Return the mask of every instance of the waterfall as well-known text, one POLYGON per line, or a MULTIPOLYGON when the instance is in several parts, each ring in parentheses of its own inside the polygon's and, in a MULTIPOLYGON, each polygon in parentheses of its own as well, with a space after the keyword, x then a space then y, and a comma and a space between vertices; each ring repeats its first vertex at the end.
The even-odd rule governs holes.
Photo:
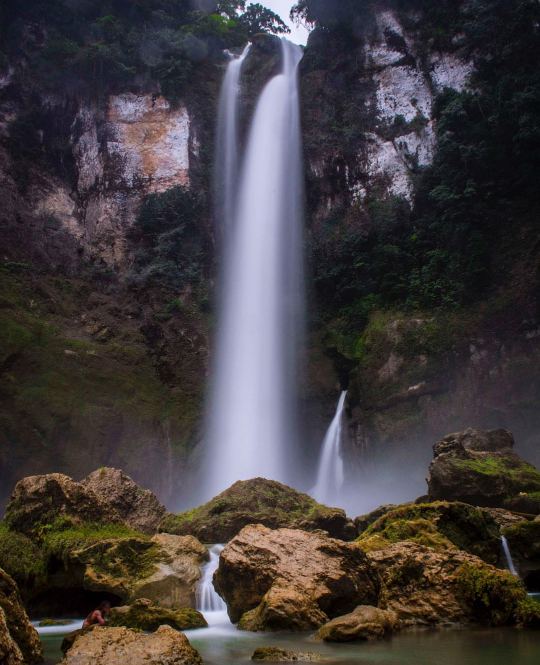
POLYGON ((217 544, 209 548, 210 560, 202 568, 202 576, 196 593, 197 609, 202 612, 223 612, 227 610, 226 604, 216 592, 212 582, 214 573, 217 569, 219 565, 219 557, 221 552, 224 548, 224 545, 217 544))
POLYGON ((302 258, 300 138, 297 75, 303 49, 282 38, 282 72, 267 83, 258 101, 250 129, 239 182, 239 191, 230 238, 226 245, 222 298, 208 426, 205 494, 209 499, 238 480, 259 476, 285 481, 290 458, 294 457, 295 435, 293 416, 295 406, 296 352, 302 308, 302 258))
POLYGON ((505 536, 501 536, 503 550, 505 555, 509 571, 512 574, 519 577, 519 575, 514 565, 509 547, 507 540, 505 536))
POLYGON ((344 477, 341 444, 342 423, 345 400, 347 392, 345 390, 341 395, 338 404, 335 415, 328 429, 323 442, 316 484, 312 491, 314 498, 321 503, 333 505, 338 503, 338 496, 342 486, 344 477))
POLYGON ((243 63, 249 52, 251 44, 248 44, 240 56, 231 56, 222 87, 219 104, 216 149, 215 186, 215 195, 217 219, 219 225, 225 230, 231 230, 234 216, 235 198, 238 176, 238 121, 240 94, 240 77, 243 63))

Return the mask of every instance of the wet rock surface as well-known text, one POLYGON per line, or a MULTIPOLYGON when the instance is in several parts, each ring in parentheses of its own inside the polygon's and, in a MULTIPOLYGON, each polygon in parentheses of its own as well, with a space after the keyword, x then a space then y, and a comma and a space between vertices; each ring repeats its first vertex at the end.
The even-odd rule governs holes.
POLYGON ((12 529, 31 536, 40 525, 49 523, 59 516, 68 517, 75 522, 118 523, 122 521, 115 509, 91 490, 84 487, 67 476, 56 473, 44 475, 30 476, 19 481, 15 487, 6 510, 6 520, 12 529))
POLYGON ((17 663, 20 654, 24 662, 31 665, 43 661, 43 650, 37 632, 31 624, 26 613, 16 583, 0 568, 0 655, 4 651, 6 663, 17 663))
POLYGON ((246 526, 226 547, 221 554, 219 567, 214 577, 214 585, 227 604, 230 618, 234 622, 239 621, 239 629, 275 631, 283 630, 294 631, 313 630, 333 618, 351 611, 360 604, 376 604, 379 590, 378 576, 365 554, 357 545, 340 541, 321 534, 288 529, 271 530, 261 525, 246 526))
POLYGON ((142 489, 127 475, 121 470, 110 468, 102 468, 94 472, 82 481, 82 485, 96 494, 110 505, 128 525, 144 534, 152 535, 157 532, 159 524, 167 513, 165 508, 150 490, 142 489))
POLYGON ((461 501, 479 506, 494 507, 505 507, 509 502, 522 494, 540 492, 540 474, 534 467, 523 460, 513 451, 514 441, 512 434, 506 430, 475 430, 470 428, 461 432, 448 435, 434 445, 434 458, 429 467, 428 494, 430 500, 461 501))
POLYGON ((369 606, 359 606, 352 613, 336 618, 319 628, 316 635, 316 639, 331 642, 342 642, 379 639, 389 635, 401 628, 401 624, 396 613, 390 610, 383 610, 369 606))
POLYGON ((209 626, 201 613, 191 608, 173 609, 158 606, 147 599, 140 599, 128 606, 113 608, 108 617, 108 625, 112 627, 123 627, 137 629, 148 632, 155 632, 161 625, 166 625, 180 631, 198 628, 204 628, 209 626))
POLYGON ((502 532, 506 538, 514 564, 527 589, 534 592, 540 592, 540 521, 535 520, 531 521, 518 523, 504 528, 502 532))
POLYGON ((262 647, 257 649, 256 649, 251 659, 257 662, 319 662, 329 660, 316 652, 304 652, 287 650, 275 647, 262 647))
POLYGON ((105 627, 91 628, 76 635, 71 645, 65 652, 61 665, 124 665, 128 663, 132 665, 202 665, 202 660, 199 654, 190 644, 186 636, 167 626, 161 626, 155 633, 147 634, 125 628, 113 628, 105 627))
POLYGON ((160 527, 161 531, 179 535, 195 535, 201 542, 212 543, 223 543, 232 539, 248 524, 260 524, 274 529, 285 527, 310 531, 321 529, 328 532, 330 536, 351 541, 355 536, 355 527, 342 509, 323 506, 310 497, 280 483, 262 478, 238 482, 203 506, 183 514, 170 516, 163 521, 160 527))

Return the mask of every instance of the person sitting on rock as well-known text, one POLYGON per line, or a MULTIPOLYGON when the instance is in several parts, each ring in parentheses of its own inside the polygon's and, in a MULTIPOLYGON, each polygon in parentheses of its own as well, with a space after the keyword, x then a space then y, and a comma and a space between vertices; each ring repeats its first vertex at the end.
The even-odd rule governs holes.
POLYGON ((83 628, 87 627, 100 625, 102 626, 107 625, 106 616, 111 610, 111 603, 108 601, 102 601, 96 609, 91 612, 83 622, 83 628))

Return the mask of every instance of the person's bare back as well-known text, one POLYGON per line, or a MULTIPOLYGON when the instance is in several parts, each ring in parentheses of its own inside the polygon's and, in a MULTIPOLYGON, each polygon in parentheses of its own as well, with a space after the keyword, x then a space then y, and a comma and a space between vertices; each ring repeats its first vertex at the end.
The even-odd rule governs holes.
POLYGON ((107 601, 103 601, 100 605, 87 616, 83 623, 83 628, 92 626, 101 625, 107 625, 106 616, 110 611, 112 605, 107 601))

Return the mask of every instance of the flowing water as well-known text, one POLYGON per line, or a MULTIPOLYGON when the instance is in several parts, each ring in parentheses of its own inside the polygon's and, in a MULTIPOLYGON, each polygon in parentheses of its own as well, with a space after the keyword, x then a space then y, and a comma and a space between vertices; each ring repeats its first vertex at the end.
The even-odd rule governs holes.
POLYGON ((209 553, 210 557, 209 562, 202 567, 202 575, 197 592, 197 609, 204 614, 211 612, 226 612, 226 605, 215 590, 212 582, 214 573, 217 569, 219 565, 219 556, 225 545, 217 544, 209 547, 209 553))
POLYGON ((248 44, 241 56, 231 56, 222 87, 219 104, 217 137, 216 144, 216 154, 215 193, 217 223, 226 232, 231 233, 234 215, 239 166, 238 137, 238 124, 240 93, 240 79, 243 63, 252 45, 248 44))
POLYGON ((335 415, 329 427, 323 442, 320 459, 316 484, 311 493, 318 502, 328 505, 339 505, 340 495, 344 480, 342 449, 342 425, 346 391, 343 391, 340 397, 335 415))
POLYGON ((505 555, 509 571, 515 576, 519 576, 519 575, 514 565, 509 547, 507 540, 505 536, 501 536, 503 550, 505 555))
POLYGON ((297 77, 297 68, 302 55, 302 48, 282 39, 282 73, 271 79, 263 90, 257 104, 249 133, 230 238, 225 244, 223 304, 220 317, 207 437, 208 456, 204 465, 206 498, 212 497, 238 480, 262 476, 286 482, 288 469, 295 446, 294 408, 295 402, 294 388, 299 322, 302 315, 302 258, 300 136, 297 77))

